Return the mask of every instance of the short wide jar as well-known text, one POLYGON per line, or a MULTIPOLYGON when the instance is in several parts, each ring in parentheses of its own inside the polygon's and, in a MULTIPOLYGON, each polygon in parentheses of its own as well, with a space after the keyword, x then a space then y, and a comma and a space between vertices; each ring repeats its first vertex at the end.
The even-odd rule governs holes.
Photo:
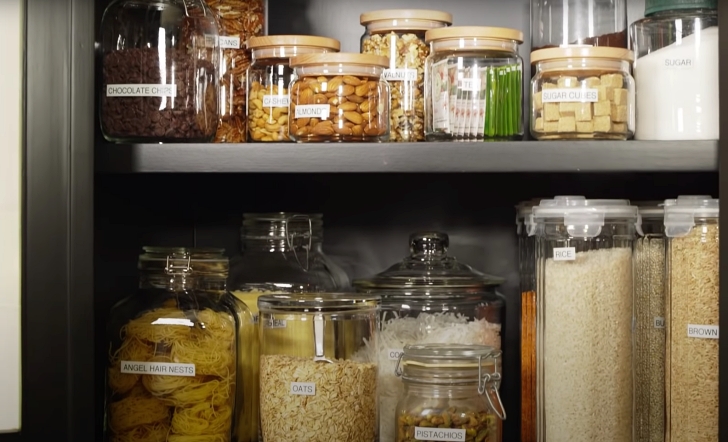
POLYGON ((634 56, 631 50, 615 48, 575 46, 544 49, 532 52, 531 61, 536 70, 531 83, 531 133, 537 140, 598 139, 625 140, 633 136, 635 129, 635 92, 634 81, 629 72, 634 56))
POLYGON ((252 52, 253 63, 248 70, 248 101, 247 105, 248 127, 248 140, 252 142, 271 142, 290 141, 288 127, 289 95, 288 87, 293 77, 293 71, 289 64, 289 59, 297 55, 338 52, 340 48, 340 42, 334 39, 324 37, 291 35, 278 35, 274 36, 254 37, 248 41, 248 47, 252 52))
POLYGON ((383 72, 389 65, 389 58, 377 55, 350 53, 328 53, 303 55, 292 58, 290 64, 294 71, 295 78, 290 87, 291 100, 289 118, 289 132, 292 140, 302 142, 370 141, 368 142, 387 141, 389 136, 390 87, 382 77, 383 72))

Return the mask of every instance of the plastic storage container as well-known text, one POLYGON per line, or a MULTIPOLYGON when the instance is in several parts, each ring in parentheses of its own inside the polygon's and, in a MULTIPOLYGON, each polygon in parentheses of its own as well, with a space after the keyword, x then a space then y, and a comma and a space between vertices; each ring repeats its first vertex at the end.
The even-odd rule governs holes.
POLYGON ((361 39, 361 53, 374 54, 388 57, 390 62, 389 68, 384 71, 384 77, 391 85, 390 142, 411 142, 424 140, 424 130, 425 106, 424 102, 425 68, 426 59, 430 52, 429 45, 425 43, 425 31, 452 25, 452 14, 440 11, 404 9, 405 10, 382 10, 365 13, 360 16, 360 22, 367 29, 361 39))
POLYGON ((386 57, 368 54, 340 53, 302 55, 292 58, 289 63, 294 69, 295 78, 290 87, 291 101, 289 119, 290 138, 295 141, 304 142, 354 141, 387 141, 389 137, 389 125, 390 87, 382 77, 385 68, 389 67, 389 61, 386 57))
POLYGON ((498 392, 498 387, 501 379, 500 364, 500 350, 480 345, 452 345, 430 344, 406 346, 396 369, 404 384, 404 393, 398 404, 395 417, 384 414, 380 418, 396 420, 397 430, 395 442, 433 441, 470 441, 495 442, 500 440, 499 422, 507 417, 498 392))
POLYGON ((261 391, 261 423, 264 442, 296 441, 319 442, 348 441, 377 442, 377 358, 370 359, 367 347, 377 348, 379 297, 371 295, 304 294, 300 295, 265 295, 258 299, 261 327, 260 387, 261 391), (302 343, 301 334, 307 337, 302 343))
POLYGON ((272 142, 289 141, 288 130, 289 92, 288 88, 293 76, 293 71, 289 64, 289 59, 296 55, 334 52, 338 52, 340 48, 339 41, 326 37, 287 35, 275 35, 277 36, 256 37, 249 40, 248 45, 252 52, 253 62, 248 72, 249 85, 247 110, 249 131, 248 140, 255 142, 272 142))
POLYGON ((522 101, 523 93, 522 78, 523 62, 518 53, 518 47, 523 41, 523 32, 513 29, 488 27, 456 26, 427 31, 425 39, 430 45, 431 53, 427 60, 425 97, 426 103, 426 139, 432 141, 449 140, 520 139, 523 134, 523 122, 522 101))
POLYGON ((588 139, 607 139, 624 140, 632 137, 635 129, 635 84, 629 72, 634 53, 625 49, 594 47, 571 47, 539 50, 531 54, 531 61, 536 70, 531 82, 531 133, 537 140, 588 139))
POLYGON ((558 197, 552 200, 544 200, 533 209, 536 239, 537 278, 537 336, 538 440, 548 442, 574 440, 597 442, 631 442, 633 431, 633 382, 632 331, 633 305, 632 248, 638 222, 638 209, 626 200, 589 200, 572 197, 558 197))
POLYGON ((222 51, 222 58, 220 68, 220 108, 221 120, 215 138, 215 142, 230 143, 240 143, 246 141, 246 72, 251 62, 250 54, 246 49, 246 43, 249 38, 264 34, 266 22, 266 0, 205 0, 216 16, 219 22, 220 32, 220 47, 222 51))
POLYGON ((203 0, 116 0, 106 8, 101 22, 102 72, 102 88, 100 92, 100 123, 105 139, 114 142, 206 142, 213 138, 218 126, 218 72, 219 50, 217 21, 203 0))
POLYGON ((718 10, 716 0, 646 0, 645 17, 630 26, 630 41, 636 56, 634 67, 637 96, 637 128, 635 138, 641 140, 711 140, 719 138, 718 10))
POLYGON ((691 441, 717 441, 719 433, 719 375, 718 371, 719 355, 719 200, 697 197, 680 197, 672 204, 666 201, 664 222, 667 239, 667 274, 666 323, 667 339, 666 366, 666 401, 667 411, 666 442, 691 441))
POLYGON ((540 0, 531 0, 531 46, 532 50, 573 45, 605 46, 619 48, 627 48, 627 0, 564 0, 560 1, 540 0))
MULTIPOLYGON (((447 234, 438 232, 426 232, 411 235, 409 240, 411 255, 372 278, 353 281, 357 291, 382 295, 382 303, 380 345, 378 349, 369 347, 373 358, 379 353, 380 369, 380 408, 382 416, 393 416, 402 391, 402 385, 396 377, 394 371, 405 344, 439 343, 444 344, 478 344, 500 349, 504 299, 496 290, 504 279, 483 274, 460 262, 448 254, 449 240, 447 234)), ((380 419, 380 440, 394 440, 396 433, 395 422, 391 419, 380 419)))
POLYGON ((138 293, 119 302, 112 310, 108 326, 110 345, 109 364, 107 373, 106 422, 106 440, 140 440, 171 441, 188 438, 205 438, 223 440, 249 440, 240 436, 244 424, 243 370, 238 356, 248 353, 238 339, 238 334, 252 327, 252 319, 248 311, 228 293, 223 291, 227 260, 214 250, 146 248, 139 259, 140 287, 138 293), (199 290, 204 285, 208 291, 199 290))

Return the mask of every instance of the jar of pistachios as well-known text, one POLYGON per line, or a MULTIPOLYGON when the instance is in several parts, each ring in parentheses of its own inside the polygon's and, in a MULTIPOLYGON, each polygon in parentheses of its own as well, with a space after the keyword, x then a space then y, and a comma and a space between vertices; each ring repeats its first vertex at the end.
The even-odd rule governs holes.
POLYGON ((390 66, 385 70, 384 77, 391 85, 391 127, 390 142, 411 142, 424 140, 424 92, 425 62, 429 52, 429 45, 425 43, 424 38, 427 30, 449 26, 452 22, 452 15, 446 12, 426 10, 382 10, 364 13, 360 17, 360 22, 367 29, 361 39, 361 53, 389 56, 390 66))

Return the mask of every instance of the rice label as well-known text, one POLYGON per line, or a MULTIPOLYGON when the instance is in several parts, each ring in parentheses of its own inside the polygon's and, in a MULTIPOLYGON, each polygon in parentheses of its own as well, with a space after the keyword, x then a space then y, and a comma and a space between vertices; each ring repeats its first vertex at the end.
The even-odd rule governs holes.
POLYGON ((694 338, 707 339, 719 339, 719 326, 704 325, 700 325, 688 324, 687 331, 688 337, 694 338))
POLYGON ((121 361, 120 369, 121 373, 126 374, 155 375, 193 377, 196 375, 195 364, 173 363, 153 362, 121 361))
POLYGON ((401 349, 388 349, 387 351, 388 359, 394 361, 395 361, 399 360, 402 353, 403 353, 403 349, 399 348, 401 349))
POLYGON ((106 96, 109 97, 177 97, 177 84, 108 84, 106 88, 106 96))
POLYGON ((659 329, 664 329, 665 327, 665 319, 662 317, 655 317, 654 320, 654 328, 659 329))
POLYGON ((311 118, 328 119, 330 112, 330 105, 326 104, 315 104, 313 105, 297 105, 295 108, 295 118, 311 118))
POLYGON ((542 103, 555 103, 572 102, 581 103, 598 102, 598 89, 586 88, 582 89, 575 88, 571 89, 542 89, 542 103))
POLYGON ((276 319, 269 319, 265 324, 265 328, 273 329, 278 328, 286 328, 287 326, 287 322, 286 320, 276 319))
POLYGON ((315 383, 295 382, 291 382, 290 389, 290 395, 314 396, 316 391, 316 387, 315 383))
POLYGON ((240 36, 219 36, 220 49, 240 49, 241 45, 240 36))
POLYGON ((442 429, 423 427, 415 427, 415 440, 430 441, 457 442, 466 441, 466 430, 462 429, 442 429))
POLYGON ((576 259, 576 253, 574 247, 559 247, 553 249, 553 257, 554 261, 572 261, 576 259))
POLYGON ((264 95, 262 102, 264 108, 283 107, 288 107, 290 103, 290 98, 286 94, 285 96, 281 95, 264 95))

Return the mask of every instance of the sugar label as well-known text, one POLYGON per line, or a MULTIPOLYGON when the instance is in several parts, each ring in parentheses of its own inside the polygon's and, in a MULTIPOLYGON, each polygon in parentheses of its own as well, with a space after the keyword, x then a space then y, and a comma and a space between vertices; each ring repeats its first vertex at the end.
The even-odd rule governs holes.
POLYGON ((424 427, 415 427, 415 440, 446 442, 457 442, 466 441, 466 430, 462 429, 443 429, 424 427))
POLYGON ((387 351, 388 359, 394 361, 399 360, 400 357, 403 352, 403 349, 388 349, 387 351))
POLYGON ((464 91, 479 92, 481 89, 481 82, 480 78, 465 78, 458 80, 458 88, 464 91))
POLYGON ((688 58, 665 58, 664 61, 664 66, 669 69, 692 69, 695 65, 694 59, 688 58))
POLYGON ((383 78, 388 81, 417 81, 417 70, 413 69, 386 69, 383 74, 383 78))
POLYGON ((654 328, 659 329, 664 329, 665 327, 665 319, 662 317, 654 317, 654 328))
POLYGON ((291 382, 290 389, 290 394, 293 395, 311 396, 315 396, 316 392, 316 387, 315 383, 295 382, 291 382))
POLYGON ((719 326, 703 325, 688 324, 687 329, 687 333, 688 337, 694 338, 707 339, 719 339, 719 326))
POLYGON ((297 105, 295 108, 295 118, 311 118, 328 119, 330 112, 330 105, 326 104, 322 105, 297 105))
POLYGON ((287 322, 286 320, 276 319, 269 319, 265 324, 265 328, 273 329, 280 328, 286 328, 287 326, 287 322))
POLYGON ((196 375, 195 364, 172 363, 154 362, 121 361, 120 372, 124 374, 157 375, 193 377, 196 375))
POLYGON ((576 253, 574 247, 559 247, 553 249, 553 257, 554 261, 572 261, 576 259, 576 253))
POLYGON ((288 107, 290 103, 290 98, 286 95, 265 95, 262 102, 264 108, 283 107, 288 107))
POLYGON ((109 84, 106 88, 106 97, 177 97, 177 84, 109 84))
POLYGON ((598 89, 589 88, 571 89, 542 89, 542 103, 581 102, 579 103, 598 102, 598 89))
POLYGON ((240 38, 239 36, 219 36, 220 49, 240 49, 241 45, 240 38))

